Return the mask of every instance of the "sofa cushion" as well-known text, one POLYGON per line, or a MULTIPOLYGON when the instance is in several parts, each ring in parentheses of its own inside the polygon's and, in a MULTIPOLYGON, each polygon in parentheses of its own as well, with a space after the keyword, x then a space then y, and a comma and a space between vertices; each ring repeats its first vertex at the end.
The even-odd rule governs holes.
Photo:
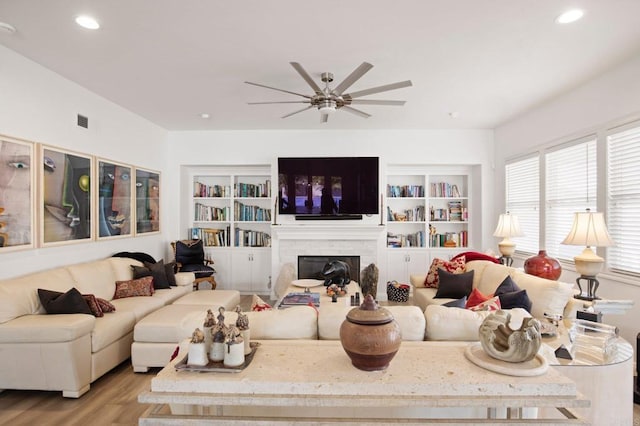
POLYGON ((75 340, 85 335, 90 334, 94 327, 97 319, 92 315, 67 314, 51 315, 31 314, 21 316, 13 320, 0 325, 0 343, 44 343, 67 342, 75 340))
POLYGON ((474 288, 467 299, 466 303, 465 308, 470 308, 480 304, 490 299, 492 297, 491 296, 483 294, 481 291, 476 288, 474 288))
POLYGON ((153 277, 149 276, 125 281, 115 281, 115 291, 113 296, 113 300, 131 297, 152 296, 153 294, 153 277))
POLYGON ((435 298, 448 298, 459 299, 463 297, 469 296, 472 290, 474 271, 472 270, 468 272, 460 273, 456 274, 450 273, 443 269, 439 269, 438 273, 439 275, 439 283, 435 298))
MULTIPOLYGON (((167 269, 162 258, 156 263, 151 263, 145 262, 144 265, 150 272, 153 277, 153 284, 155 289, 159 289, 170 288, 170 281, 167 275, 167 269)), ((175 286, 175 277, 171 266, 171 280, 175 286)))
MULTIPOLYGON (((67 266, 66 269, 69 271, 76 283, 75 286, 82 294, 93 294, 97 297, 109 300, 114 296, 116 277, 112 266, 108 259, 101 260, 67 266)), ((45 288, 49 287, 41 286, 45 288)))
POLYGON ((48 314, 87 314, 92 315, 91 309, 79 291, 74 287, 64 293, 45 289, 38 289, 38 295, 45 310, 48 314))
POLYGON ((545 313, 552 315, 563 315, 565 307, 574 294, 574 285, 562 282, 550 280, 519 272, 515 272, 513 279, 520 288, 527 291, 527 295, 532 300, 531 315, 537 318, 542 318, 545 313))
MULTIPOLYGON (((190 337, 196 327, 202 328, 204 320, 206 316, 207 307, 196 305, 167 305, 147 315, 136 324, 134 330, 134 341, 139 342, 164 343, 176 343, 186 338, 190 337)), ((217 307, 210 307, 215 309, 217 313, 217 307)))
POLYGON ((132 266, 143 266, 142 262, 133 259, 125 258, 114 257, 106 259, 110 264, 115 278, 114 281, 124 281, 132 279, 133 275, 132 266))
MULTIPOLYGON (((286 309, 268 310, 259 312, 253 311, 246 312, 249 322, 250 333, 251 339, 278 339, 282 340, 301 339, 309 339, 314 340, 318 339, 318 313, 315 308, 307 306, 294 306, 286 309)), ((235 312, 227 314, 227 317, 234 322, 236 317, 235 312)))
POLYGON ((190 287, 182 286, 177 286, 164 289, 160 289, 154 291, 153 297, 161 299, 165 305, 171 304, 172 303, 184 295, 192 292, 192 289, 190 287))
POLYGON ((91 347, 92 353, 98 352, 129 333, 133 330, 136 322, 136 318, 134 312, 130 311, 119 311, 104 316, 97 319, 91 334, 91 347))
POLYGON ((439 269, 443 269, 451 273, 459 273, 464 272, 465 268, 465 257, 461 257, 455 260, 449 261, 442 259, 437 258, 433 259, 433 260, 424 282, 423 287, 432 288, 437 288, 439 283, 439 277, 438 273, 439 269))
POLYGON ((111 300, 111 302, 116 308, 116 312, 120 312, 124 311, 133 312, 137 321, 139 321, 147 315, 163 306, 164 306, 164 301, 159 298, 143 296, 144 297, 131 297, 111 300))

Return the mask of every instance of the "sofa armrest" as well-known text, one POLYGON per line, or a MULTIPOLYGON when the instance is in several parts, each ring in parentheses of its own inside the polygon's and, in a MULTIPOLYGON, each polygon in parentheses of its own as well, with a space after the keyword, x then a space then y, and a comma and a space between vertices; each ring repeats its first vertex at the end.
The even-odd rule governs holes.
POLYGON ((195 280, 195 274, 192 272, 179 272, 175 274, 176 284, 179 286, 183 286, 192 285, 195 280))

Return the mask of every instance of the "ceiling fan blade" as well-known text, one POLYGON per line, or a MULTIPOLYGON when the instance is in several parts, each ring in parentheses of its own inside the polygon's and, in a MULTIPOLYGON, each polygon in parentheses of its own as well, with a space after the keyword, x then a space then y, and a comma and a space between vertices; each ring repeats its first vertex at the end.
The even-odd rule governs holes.
POLYGON ((317 95, 321 95, 323 93, 321 88, 317 84, 300 64, 296 62, 289 62, 294 68, 314 91, 317 95))
POLYGON ((261 84, 245 81, 246 84, 248 84, 269 89, 278 91, 295 95, 304 97, 305 98, 311 99, 311 96, 306 95, 286 90, 272 87, 261 84))
POLYGON ((350 105, 375 105, 396 106, 403 106, 407 101, 387 100, 371 100, 355 99, 350 101, 350 105))
POLYGON ((321 115, 321 123, 325 123, 328 122, 329 114, 324 113, 322 114, 321 115))
POLYGON ((371 115, 362 111, 345 105, 339 109, 344 110, 345 110, 352 113, 356 115, 358 115, 364 118, 369 118, 371 115))
POLYGON ((412 86, 412 82, 408 79, 407 81, 399 82, 367 89, 343 95, 344 99, 349 98, 353 99, 355 98, 369 95, 386 91, 395 90, 401 88, 412 86))
POLYGON ((356 81, 360 78, 374 66, 368 62, 364 62, 358 67, 337 86, 332 90, 332 93, 337 96, 339 96, 356 81))
POLYGON ((298 113, 305 111, 311 108, 313 108, 313 105, 309 105, 308 107, 298 110, 283 116, 280 118, 287 118, 298 113))
POLYGON ((270 104, 281 104, 300 103, 309 103, 312 101, 308 100, 305 100, 301 101, 277 101, 257 102, 249 102, 246 104, 251 105, 270 104))

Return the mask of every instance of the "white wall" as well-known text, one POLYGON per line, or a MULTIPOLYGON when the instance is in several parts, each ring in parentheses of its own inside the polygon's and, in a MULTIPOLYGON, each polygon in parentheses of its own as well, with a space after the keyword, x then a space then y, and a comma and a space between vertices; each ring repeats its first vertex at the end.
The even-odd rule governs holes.
MULTIPOLYGON (((491 209, 494 183, 493 170, 493 132, 489 130, 367 130, 345 131, 324 130, 320 131, 227 131, 205 132, 171 132, 169 136, 169 155, 171 162, 168 174, 172 192, 180 192, 180 166, 216 164, 226 165, 247 164, 268 164, 274 167, 278 156, 379 156, 383 172, 387 164, 445 164, 480 165, 482 185, 478 194, 473 194, 482 200, 482 210, 491 209)), ((482 214, 482 249, 493 245, 491 234, 494 219, 482 214)), ((186 230, 181 228, 178 208, 170 211, 170 236, 175 237, 185 237, 186 230)))
MULTIPOLYGON (((65 148, 119 162, 162 171, 166 168, 167 132, 163 129, 107 100, 96 95, 0 45, 0 134, 65 148), (76 126, 76 117, 78 113, 89 117, 89 130, 76 126)), ((76 262, 106 257, 118 251, 144 251, 156 257, 164 254, 163 246, 168 244, 161 234, 151 236, 121 239, 107 242, 89 242, 64 246, 5 253, 0 254, 0 278, 8 277, 76 262)), ((165 224, 163 215, 169 204, 169 196, 165 188, 161 188, 161 222, 165 224)))
MULTIPOLYGON (((504 168, 505 160, 525 154, 603 129, 611 128, 640 118, 640 54, 623 64, 580 87, 546 104, 495 129, 496 165, 496 194, 494 216, 504 210, 504 168)), ((635 343, 636 335, 640 330, 640 280, 636 278, 625 279, 611 275, 599 274, 600 286, 597 295, 609 299, 633 299, 637 307, 625 315, 606 315, 604 321, 618 326, 624 338, 635 343)), ((575 282, 576 272, 566 267, 561 279, 568 282, 575 282)))

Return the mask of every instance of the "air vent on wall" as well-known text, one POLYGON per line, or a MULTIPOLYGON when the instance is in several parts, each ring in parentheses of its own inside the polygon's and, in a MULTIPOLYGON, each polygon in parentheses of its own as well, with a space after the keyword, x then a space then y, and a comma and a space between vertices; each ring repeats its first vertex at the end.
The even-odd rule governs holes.
POLYGON ((88 129, 88 117, 78 114, 77 117, 77 125, 84 128, 88 129))

